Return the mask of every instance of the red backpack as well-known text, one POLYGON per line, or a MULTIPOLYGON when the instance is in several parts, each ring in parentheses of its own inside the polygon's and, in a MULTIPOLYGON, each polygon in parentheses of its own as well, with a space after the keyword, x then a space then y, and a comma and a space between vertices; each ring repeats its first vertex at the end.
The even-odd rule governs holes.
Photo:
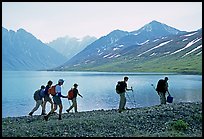
POLYGON ((55 92, 56 85, 52 86, 48 89, 48 94, 52 94, 50 95, 54 96, 56 95, 56 90, 55 92))
POLYGON ((74 96, 74 92, 72 88, 68 91, 68 99, 71 100, 72 100, 74 96))

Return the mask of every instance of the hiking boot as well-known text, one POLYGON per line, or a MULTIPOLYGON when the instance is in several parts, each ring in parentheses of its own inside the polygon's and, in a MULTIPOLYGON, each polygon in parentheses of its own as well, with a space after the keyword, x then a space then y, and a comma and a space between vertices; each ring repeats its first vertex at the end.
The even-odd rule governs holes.
POLYGON ((62 120, 61 116, 60 114, 58 120, 62 120))
POLYGON ((48 115, 44 116, 45 121, 48 121, 48 116, 46 116, 48 115))
POLYGON ((120 113, 123 111, 119 110, 119 114, 120 113))
POLYGON ((66 110, 67 113, 70 113, 68 112, 70 111, 66 110))
POLYGON ((33 112, 30 112, 29 115, 32 116, 33 112))
POLYGON ((126 107, 126 110, 132 110, 130 108, 126 107))
POLYGON ((41 115, 45 115, 47 114, 42 112, 41 115))

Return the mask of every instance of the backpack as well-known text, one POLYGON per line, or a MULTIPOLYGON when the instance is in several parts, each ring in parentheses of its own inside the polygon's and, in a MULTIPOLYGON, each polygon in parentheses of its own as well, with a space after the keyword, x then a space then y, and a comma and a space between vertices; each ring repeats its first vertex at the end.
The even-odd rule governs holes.
POLYGON ((116 93, 120 94, 121 93, 124 91, 122 83, 124 82, 122 81, 118 81, 117 85, 116 86, 116 93))
POLYGON ((68 99, 71 100, 72 100, 74 96, 74 92, 72 88, 68 91, 68 99))
POLYGON ((52 94, 50 95, 54 96, 56 95, 56 90, 55 92, 56 85, 52 86, 48 89, 48 94, 52 94))
POLYGON ((33 96, 34 100, 36 100, 36 101, 41 99, 40 94, 40 89, 39 89, 37 90, 36 90, 33 96))
POLYGON ((156 91, 161 92, 165 92, 166 91, 165 88, 165 80, 161 79, 160 79, 157 84, 157 86, 156 91))

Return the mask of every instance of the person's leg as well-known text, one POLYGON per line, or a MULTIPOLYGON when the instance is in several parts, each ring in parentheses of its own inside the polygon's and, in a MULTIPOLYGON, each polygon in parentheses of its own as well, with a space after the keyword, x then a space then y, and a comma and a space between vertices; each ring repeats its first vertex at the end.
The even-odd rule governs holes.
POLYGON ((123 93, 118 94, 120 95, 120 99, 119 108, 119 112, 121 112, 125 104, 125 92, 123 93))
POLYGON ((74 107, 74 103, 72 98, 72 105, 66 110, 69 114, 69 111, 74 107))
POLYGON ((44 99, 42 106, 42 111, 41 115, 45 115, 46 111, 45 110, 47 101, 45 100, 44 99))
POLYGON ((76 114, 77 111, 78 113, 77 108, 77 103, 76 98, 73 98, 73 99, 72 103, 73 101, 73 106, 76 114))
POLYGON ((63 107, 62 104, 59 104, 59 120, 61 120, 61 116, 63 107))
POLYGON ((51 105, 51 110, 53 110, 53 107, 54 105, 51 99, 51 97, 48 101, 51 105))
POLYGON ((166 104, 166 100, 165 95, 163 92, 159 92, 160 100, 160 104, 166 104))
POLYGON ((44 119, 47 121, 50 115, 54 113, 55 111, 56 109, 57 111, 57 105, 55 103, 54 106, 53 110, 51 110, 48 114, 44 116, 44 119))
MULTIPOLYGON (((124 103, 123 103, 123 106, 122 109, 125 109, 125 105, 126 105, 126 98, 124 94, 124 103)), ((125 93, 124 93, 125 94, 125 93)))
POLYGON ((31 117, 32 115, 39 107, 42 103, 42 100, 38 100, 37 99, 36 104, 35 106, 29 114, 31 117))
POLYGON ((49 116, 56 111, 54 110, 57 110, 57 104, 59 103, 58 99, 59 98, 54 96, 53 98, 54 104, 54 108, 52 109, 51 110, 45 117, 44 115, 44 119, 47 121, 49 116))
POLYGON ((164 92, 162 97, 163 101, 163 104, 166 104, 166 100, 167 102, 166 97, 164 92))

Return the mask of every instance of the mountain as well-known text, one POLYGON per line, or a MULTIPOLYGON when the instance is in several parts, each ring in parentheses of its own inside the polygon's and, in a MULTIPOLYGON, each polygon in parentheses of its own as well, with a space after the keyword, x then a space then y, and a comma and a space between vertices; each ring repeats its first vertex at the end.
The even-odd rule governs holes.
POLYGON ((81 39, 79 39, 74 37, 64 36, 66 37, 61 37, 46 44, 49 46, 53 48, 67 58, 67 60, 74 56, 75 55, 79 52, 83 50, 85 47, 89 45, 96 40, 98 39, 95 37, 86 36, 81 39))
POLYGON ((179 30, 169 26, 156 21, 153 21, 136 31, 128 32, 117 30, 113 31, 106 36, 104 36, 97 40, 93 43, 88 46, 82 51, 59 67, 57 69, 64 70, 74 70, 115 71, 133 71, 166 72, 191 72, 202 73, 202 29, 193 32, 179 31, 179 30))
POLYGON ((67 59, 59 53, 50 47, 46 45, 39 40, 30 33, 25 31, 24 29, 20 29, 15 32, 11 30, 8 31, 7 29, 2 27, 2 70, 43 70, 56 67, 57 66, 64 63, 67 59))

